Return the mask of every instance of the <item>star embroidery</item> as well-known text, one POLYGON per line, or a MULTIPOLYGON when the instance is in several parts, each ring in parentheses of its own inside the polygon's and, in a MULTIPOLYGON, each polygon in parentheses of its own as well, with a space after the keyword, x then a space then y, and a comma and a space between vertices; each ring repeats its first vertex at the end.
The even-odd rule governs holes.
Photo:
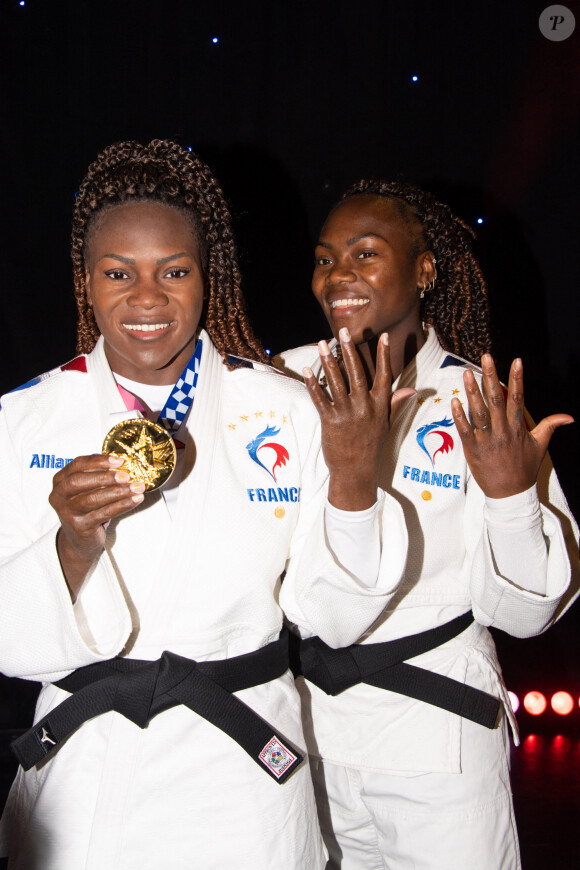
POLYGON ((287 423, 288 419, 286 416, 283 416, 282 421, 283 423, 287 423))
POLYGON ((276 416, 276 412, 271 410, 269 414, 270 419, 274 418, 276 416))
POLYGON ((230 423, 229 425, 228 423, 228 429, 233 430, 237 429, 236 428, 236 424, 234 424, 230 423))
POLYGON ((248 419, 248 415, 241 415, 240 418, 243 422, 247 422, 249 418, 248 419))
POLYGON ((423 398, 418 398, 417 401, 418 405, 420 406, 424 403, 425 399, 423 398))
POLYGON ((262 412, 260 411, 258 412, 254 412, 254 416, 257 418, 261 417, 262 416, 262 412))
POLYGON ((452 390, 452 394, 453 396, 457 396, 460 392, 461 391, 457 388, 456 388, 452 390))
POLYGON ((439 397, 438 397, 434 399, 434 403, 438 403, 441 402, 441 398, 439 397))

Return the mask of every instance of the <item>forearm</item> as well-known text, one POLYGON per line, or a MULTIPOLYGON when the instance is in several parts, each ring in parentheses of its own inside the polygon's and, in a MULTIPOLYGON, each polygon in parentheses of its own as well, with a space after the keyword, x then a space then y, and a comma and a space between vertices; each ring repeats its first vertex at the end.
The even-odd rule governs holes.
POLYGON ((546 595, 548 552, 548 546, 543 532, 542 515, 535 485, 528 490, 511 497, 499 499, 486 499, 484 514, 490 544, 497 573, 505 579, 522 589, 541 595, 546 595))
POLYGON ((371 508, 359 511, 341 511, 328 502, 325 512, 325 525, 329 547, 337 561, 350 573, 368 588, 376 587, 379 572, 381 553, 379 502, 375 501, 371 508))
POLYGON ((63 576, 69 591, 72 602, 75 602, 89 571, 99 554, 91 555, 84 553, 80 553, 71 546, 61 527, 57 533, 56 544, 58 556, 63 576))
POLYGON ((2 613, 2 630, 0 634, 0 670, 7 675, 43 681, 51 681, 69 670, 118 654, 131 631, 131 618, 114 570, 105 554, 93 568, 77 603, 73 606, 58 560, 56 542, 57 526, 0 565, 0 609, 2 613), (84 600, 89 587, 91 591, 90 602, 84 600))
POLYGON ((308 518, 306 535, 301 537, 299 552, 290 561, 280 595, 280 603, 290 621, 297 626, 302 636, 318 635, 327 643, 335 648, 356 642, 378 618, 396 591, 403 573, 407 554, 407 534, 402 510, 394 499, 379 491, 376 505, 369 510, 359 529, 357 519, 343 526, 340 535, 335 535, 336 528, 329 530, 328 518, 333 511, 332 507, 322 505, 316 516, 308 518), (359 562, 360 546, 365 546, 365 540, 371 541, 368 551, 359 562))

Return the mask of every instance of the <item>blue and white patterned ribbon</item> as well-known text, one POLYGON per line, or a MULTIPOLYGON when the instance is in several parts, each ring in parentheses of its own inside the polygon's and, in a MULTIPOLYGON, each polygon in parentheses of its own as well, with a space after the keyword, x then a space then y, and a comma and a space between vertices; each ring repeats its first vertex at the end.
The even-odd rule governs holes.
POLYGON ((194 400, 199 373, 202 349, 202 341, 198 339, 194 352, 173 388, 169 397, 159 415, 158 423, 174 434, 181 426, 194 400))

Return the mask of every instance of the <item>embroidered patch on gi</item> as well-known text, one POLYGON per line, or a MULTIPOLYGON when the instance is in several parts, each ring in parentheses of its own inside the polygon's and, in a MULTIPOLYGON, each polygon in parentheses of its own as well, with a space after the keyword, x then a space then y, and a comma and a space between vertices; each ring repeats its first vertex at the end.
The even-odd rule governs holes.
POLYGON ((53 454, 33 453, 30 462, 29 468, 50 469, 61 469, 72 462, 74 458, 58 457, 53 454))
POLYGON ((438 427, 450 427, 454 425, 453 419, 445 418, 441 420, 421 426, 417 431, 416 438, 419 447, 426 453, 430 460, 433 467, 435 466, 435 456, 439 453, 450 453, 454 448, 454 442, 452 437, 448 432, 438 431, 438 427), (425 443, 425 438, 430 435, 440 436, 441 440, 435 443, 430 439, 431 450, 425 443))
POLYGON ((465 360, 459 357, 448 354, 443 361, 440 368, 446 368, 452 366, 465 366, 465 360))
POLYGON ((65 364, 61 366, 61 371, 78 371, 82 373, 87 373, 87 364, 85 355, 81 355, 76 357, 72 360, 65 364))
POLYGON ((35 731, 35 735, 42 747, 44 752, 48 753, 53 747, 57 745, 57 741, 47 722, 43 726, 39 726, 35 731))
POLYGON ((266 745, 259 755, 260 760, 273 774, 278 779, 299 759, 274 736, 266 745))
POLYGON ((290 457, 287 449, 282 445, 273 441, 266 441, 267 438, 271 438, 279 434, 281 430, 279 427, 272 426, 268 426, 245 446, 251 459, 262 468, 276 481, 276 476, 275 471, 277 467, 282 467, 290 457), (258 458, 258 452, 267 449, 273 450, 273 454, 267 451, 258 458), (260 461, 264 458, 264 462, 260 461))

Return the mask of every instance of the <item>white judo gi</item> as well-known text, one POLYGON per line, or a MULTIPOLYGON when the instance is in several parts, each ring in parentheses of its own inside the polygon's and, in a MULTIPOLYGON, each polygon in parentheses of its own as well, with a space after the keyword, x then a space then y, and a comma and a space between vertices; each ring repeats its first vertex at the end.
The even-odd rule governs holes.
MULTIPOLYGON (((579 590, 578 531, 548 458, 543 462, 537 488, 542 508, 537 503, 536 488, 507 499, 487 500, 470 473, 449 405, 455 395, 468 408, 462 373, 469 367, 480 381, 480 369, 442 349, 432 329, 424 345, 393 386, 414 388, 418 394, 404 402, 392 425, 383 453, 379 485, 398 500, 404 510, 409 538, 408 558, 402 581, 374 626, 360 637, 362 644, 388 641, 430 629, 472 609, 476 621, 460 635, 441 646, 408 661, 412 664, 479 688, 501 699, 504 712, 499 727, 492 731, 435 706, 368 685, 356 685, 333 698, 308 681, 302 684, 304 727, 310 755, 324 761, 313 765, 321 819, 335 863, 343 870, 392 867, 401 870, 510 870, 520 865, 510 793, 506 717, 518 735, 488 626, 495 626, 519 638, 539 634, 567 608, 579 590)), ((301 373, 304 366, 321 371, 314 345, 283 352, 274 362, 289 372, 301 373)))
MULTIPOLYGON (((119 655, 154 661, 165 649, 198 661, 229 658, 261 648, 279 636, 283 618, 280 600, 305 633, 317 633, 335 646, 353 642, 380 613, 401 576, 407 552, 403 515, 395 501, 379 493, 382 544, 389 557, 382 562, 376 587, 368 588, 339 564, 324 535, 327 473, 321 455, 318 416, 303 386, 258 364, 229 371, 203 331, 203 351, 195 401, 187 419, 182 474, 172 518, 160 492, 147 494, 143 503, 107 528, 107 544, 73 606, 58 561, 55 540, 60 522, 48 502, 54 472, 76 456, 100 452, 105 434, 126 410, 106 359, 101 339, 92 353, 3 398, 0 419, 0 479, 4 484, 0 509, 0 667, 4 674, 43 681, 36 714, 37 721, 68 695, 50 684, 74 669, 119 655), (268 447, 252 455, 251 444, 266 431, 268 447)), ((144 731, 115 711, 88 720, 50 757, 26 773, 20 768, 3 816, 4 848, 10 851, 10 868, 21 870, 177 870, 321 868, 325 862, 307 764, 282 785, 263 772, 230 737, 181 705, 154 717, 144 731)), ((304 750, 298 695, 289 671, 282 678, 239 692, 238 696, 300 750, 304 750)))

